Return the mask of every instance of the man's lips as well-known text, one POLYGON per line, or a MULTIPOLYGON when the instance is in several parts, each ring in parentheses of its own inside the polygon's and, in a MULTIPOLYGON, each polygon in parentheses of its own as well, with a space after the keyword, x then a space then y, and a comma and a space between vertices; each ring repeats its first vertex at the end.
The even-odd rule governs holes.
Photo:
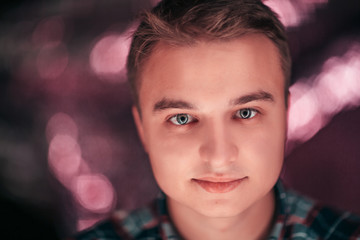
POLYGON ((201 187, 206 191, 210 193, 224 193, 229 192, 235 189, 245 178, 240 178, 238 179, 192 179, 192 181, 199 185, 201 187))

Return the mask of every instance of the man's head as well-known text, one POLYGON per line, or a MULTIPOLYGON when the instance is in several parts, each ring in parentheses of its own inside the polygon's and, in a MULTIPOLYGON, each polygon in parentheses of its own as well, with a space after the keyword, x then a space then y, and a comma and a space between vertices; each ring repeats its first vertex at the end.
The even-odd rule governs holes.
POLYGON ((245 213, 253 213, 254 206, 264 205, 271 197, 271 190, 278 178, 282 167, 286 132, 286 96, 290 63, 287 47, 282 26, 268 8, 257 1, 211 0, 171 0, 160 3, 152 12, 145 15, 145 19, 134 36, 128 62, 129 80, 133 82, 138 107, 132 109, 140 137, 149 156, 154 175, 160 187, 168 197, 170 211, 178 209, 210 217, 230 217, 245 213))
POLYGON ((285 31, 283 26, 277 18, 276 14, 259 0, 166 0, 160 2, 152 11, 143 13, 140 25, 134 34, 127 62, 128 79, 132 88, 135 104, 138 108, 139 99, 138 90, 141 83, 141 73, 146 62, 155 50, 157 45, 162 41, 174 46, 189 46, 194 45, 199 42, 212 42, 227 41, 239 38, 244 35, 251 33, 259 33, 265 35, 274 43, 278 50, 285 81, 285 95, 287 96, 290 79, 291 63, 285 31))

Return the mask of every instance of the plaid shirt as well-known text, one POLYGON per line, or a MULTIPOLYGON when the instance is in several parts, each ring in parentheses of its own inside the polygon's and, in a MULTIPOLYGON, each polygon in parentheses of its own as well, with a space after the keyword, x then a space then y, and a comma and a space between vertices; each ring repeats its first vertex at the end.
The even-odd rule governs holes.
MULTIPOLYGON (((276 203, 276 218, 272 229, 267 239, 272 240, 278 239, 315 240, 336 240, 340 239, 347 240, 360 240, 360 217, 353 215, 348 212, 344 212, 336 211, 290 191, 286 191, 280 181, 275 185, 276 203)), ((129 213, 121 211, 115 212, 112 218, 95 226, 91 229, 81 233, 72 239, 83 240, 99 240, 140 239, 144 240, 177 239, 182 239, 171 222, 167 210, 165 197, 161 196, 148 207, 138 209, 129 213)))

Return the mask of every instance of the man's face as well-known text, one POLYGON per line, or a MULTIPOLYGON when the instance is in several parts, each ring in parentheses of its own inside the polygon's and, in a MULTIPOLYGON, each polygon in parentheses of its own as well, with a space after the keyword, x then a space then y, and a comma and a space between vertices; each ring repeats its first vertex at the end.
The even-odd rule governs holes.
POLYGON ((277 180, 282 167, 286 129, 286 111, 284 95, 284 79, 277 50, 269 39, 259 34, 245 36, 239 39, 226 42, 202 42, 190 47, 175 47, 160 43, 144 67, 139 90, 141 114, 141 120, 135 108, 134 114, 139 133, 150 159, 153 172, 158 184, 173 205, 181 206, 206 216, 217 217, 229 217, 241 213, 269 195, 273 186, 277 180))

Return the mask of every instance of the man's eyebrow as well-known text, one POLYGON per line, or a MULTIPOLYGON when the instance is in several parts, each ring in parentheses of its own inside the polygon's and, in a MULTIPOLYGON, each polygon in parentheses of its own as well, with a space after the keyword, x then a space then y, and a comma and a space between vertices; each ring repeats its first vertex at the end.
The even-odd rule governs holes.
POLYGON ((256 101, 267 101, 274 102, 274 98, 272 94, 268 92, 263 91, 260 91, 256 92, 244 95, 230 101, 230 104, 233 105, 238 105, 245 104, 249 102, 256 101))
POLYGON ((155 103, 153 110, 153 112, 154 112, 171 108, 192 109, 195 109, 195 107, 191 104, 185 101, 179 100, 170 99, 166 98, 163 98, 163 99, 155 103))

